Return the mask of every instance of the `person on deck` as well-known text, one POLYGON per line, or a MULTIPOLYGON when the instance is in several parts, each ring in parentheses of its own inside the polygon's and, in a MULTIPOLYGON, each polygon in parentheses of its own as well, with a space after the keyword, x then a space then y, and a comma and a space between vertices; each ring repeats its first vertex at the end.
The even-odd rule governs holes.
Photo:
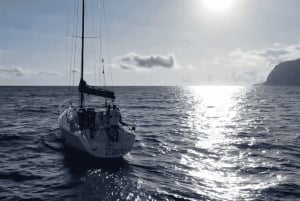
POLYGON ((119 134, 118 129, 119 131, 119 123, 123 125, 129 126, 127 125, 129 124, 124 123, 122 120, 121 114, 120 113, 116 106, 117 105, 113 105, 113 109, 111 113, 111 122, 110 120, 111 125, 112 137, 114 140, 118 141, 119 134))
POLYGON ((106 111, 106 119, 107 121, 110 120, 111 116, 111 105, 108 105, 106 111))
POLYGON ((111 118, 111 105, 108 105, 106 109, 106 111, 104 121, 104 126, 107 133, 109 133, 110 128, 111 124, 110 122, 111 118))

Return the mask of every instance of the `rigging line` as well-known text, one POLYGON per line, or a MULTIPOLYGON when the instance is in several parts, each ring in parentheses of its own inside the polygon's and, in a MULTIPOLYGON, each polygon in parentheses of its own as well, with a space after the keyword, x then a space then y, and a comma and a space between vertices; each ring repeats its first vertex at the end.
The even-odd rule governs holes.
MULTIPOLYGON (((82 9, 81 32, 82 37, 81 40, 81 67, 80 80, 83 80, 84 78, 84 40, 85 28, 84 24, 85 26, 85 0, 82 0, 82 9)), ((84 95, 81 91, 80 96, 80 108, 82 108, 84 103, 84 95)))
MULTIPOLYGON (((68 49, 69 45, 69 42, 68 37, 65 44, 65 66, 66 70, 65 75, 65 86, 67 86, 67 89, 69 93, 68 80, 68 63, 67 59, 68 61, 69 51, 68 53, 69 47, 68 49)), ((71 13, 71 9, 72 8, 68 7, 69 8, 67 14, 67 19, 66 34, 67 35, 69 34, 70 24, 71 13)))
POLYGON ((99 61, 98 59, 99 63, 98 61, 99 66, 98 71, 99 69, 99 87, 101 84, 101 61, 103 58, 103 49, 102 44, 103 46, 102 42, 103 41, 102 26, 102 5, 101 7, 102 3, 101 0, 98 0, 99 17, 98 29, 100 37, 100 40, 98 40, 99 54, 100 52, 99 58, 98 56, 99 61))
MULTIPOLYGON (((72 98, 73 90, 71 84, 73 74, 72 72, 72 68, 74 53, 74 45, 76 42, 74 38, 71 41, 71 47, 70 64, 69 81, 69 91, 70 95, 69 93, 71 100, 72 98)), ((77 19, 78 11, 79 0, 74 5, 74 15, 73 19, 77 19), (76 10, 76 6, 77 4, 77 8, 76 10)), ((76 32, 76 20, 73 20, 73 25, 72 29, 73 28, 72 32, 76 32)))
MULTIPOLYGON (((74 54, 73 63, 72 78, 72 97, 74 94, 75 79, 74 76, 75 78, 76 68, 76 62, 77 46, 77 42, 75 38, 74 40, 74 54)), ((77 7, 76 18, 75 29, 75 33, 76 35, 78 31, 79 15, 79 4, 80 4, 79 0, 78 0, 77 7)))
MULTIPOLYGON (((94 72, 96 72, 97 66, 96 68, 97 62, 97 56, 96 43, 92 42, 92 49, 93 51, 92 58, 93 56, 92 60, 92 64, 94 67, 94 72)), ((95 10, 95 6, 92 6, 91 10, 92 26, 92 34, 95 35, 96 35, 95 26, 96 26, 95 13, 94 14, 95 10)), ((97 75, 98 74, 94 73, 94 82, 96 86, 97 75)))
POLYGON ((99 54, 98 56, 97 54, 96 60, 97 58, 96 72, 100 72, 96 74, 98 75, 97 79, 97 85, 101 86, 101 72, 100 74, 101 68, 101 61, 102 55, 101 50, 101 4, 99 0, 96 2, 98 3, 97 12, 98 13, 100 14, 96 17, 98 18, 97 21, 97 35, 99 35, 100 36, 97 40, 97 50, 99 54))
MULTIPOLYGON (((70 45, 70 53, 69 57, 70 55, 69 72, 69 78, 68 83, 69 95, 70 97, 68 98, 71 98, 71 82, 72 70, 73 54, 74 49, 73 51, 74 40, 73 42, 74 39, 72 39, 70 45)), ((73 12, 74 16, 72 18, 74 19, 76 16, 76 3, 74 3, 74 9, 73 7, 74 14, 73 12)), ((72 28, 71 32, 74 32, 75 26, 75 20, 73 20, 72 26, 71 30, 72 28)))
MULTIPOLYGON (((70 45, 70 55, 68 55, 70 60, 69 63, 69 70, 68 85, 67 84, 68 88, 68 92, 69 94, 67 95, 71 96, 71 77, 72 63, 73 47, 73 42, 72 40, 74 39, 72 39, 70 45)), ((75 16, 76 18, 76 4, 75 2, 73 10, 74 12, 72 18, 74 19, 75 16)), ((75 26, 75 22, 73 19, 72 23, 73 21, 72 25, 71 30, 72 32, 75 26)))
POLYGON ((110 48, 108 40, 109 40, 109 37, 107 33, 108 32, 107 29, 106 14, 105 9, 106 11, 105 6, 105 0, 103 0, 103 8, 104 20, 103 18, 104 24, 104 28, 105 34, 107 38, 106 41, 107 45, 108 57, 110 73, 111 80, 112 86, 112 90, 114 87, 113 78, 112 74, 111 63, 110 48))
POLYGON ((67 88, 67 90, 69 90, 68 85, 68 69, 69 71, 68 66, 68 60, 67 62, 68 58, 67 60, 69 54, 68 50, 69 42, 70 41, 66 40, 65 53, 66 54, 65 57, 65 85, 67 88))
MULTIPOLYGON (((68 92, 68 95, 70 95, 70 85, 69 87, 70 79, 70 74, 68 73, 68 69, 70 72, 71 66, 71 55, 72 49, 70 47, 72 44, 68 39, 67 37, 66 56, 66 84, 68 92), (70 49, 70 53, 69 51, 70 49), (69 60, 70 58, 70 62, 69 60)), ((66 34, 68 35, 70 30, 72 29, 72 25, 74 25, 70 23, 70 20, 72 16, 71 17, 71 12, 69 8, 68 12, 67 23, 67 32, 66 34)), ((75 12, 75 4, 73 4, 74 8, 71 10, 75 12)))
POLYGON ((105 71, 104 60, 102 57, 102 62, 103 72, 102 70, 103 76, 103 80, 104 88, 106 88, 105 77, 105 71))
MULTIPOLYGON (((100 36, 86 36, 83 38, 87 39, 100 38, 100 36)), ((78 38, 82 38, 82 36, 76 35, 66 35, 69 37, 78 38)))
POLYGON ((98 36, 99 34, 99 37, 96 42, 96 46, 98 55, 96 55, 96 72, 95 70, 97 77, 97 82, 96 84, 100 86, 101 84, 100 80, 100 76, 97 76, 102 74, 98 74, 98 70, 100 73, 101 69, 101 56, 102 58, 101 51, 101 46, 100 48, 101 42, 101 27, 100 29, 101 23, 101 7, 100 0, 97 1, 98 6, 94 8, 98 9, 96 11, 97 14, 98 12, 96 23, 97 21, 97 27, 96 31, 98 36))

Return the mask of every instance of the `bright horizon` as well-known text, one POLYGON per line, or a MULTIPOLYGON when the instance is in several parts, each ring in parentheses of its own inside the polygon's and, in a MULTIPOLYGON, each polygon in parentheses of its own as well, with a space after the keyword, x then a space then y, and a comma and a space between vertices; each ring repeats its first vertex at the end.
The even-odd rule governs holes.
MULTIPOLYGON (((106 42, 103 46, 103 52, 106 62, 106 84, 116 86, 213 86, 249 85, 264 82, 268 74, 278 62, 300 58, 300 43, 299 39, 300 29, 299 13, 300 1, 296 0, 288 0, 284 1, 276 0, 192 0, 182 1, 178 0, 170 1, 153 0, 149 1, 128 0, 122 1, 105 1, 106 25, 106 42), (110 71, 112 71, 112 82, 110 71)), ((76 62, 75 80, 71 81, 69 76, 70 54, 70 26, 77 1, 73 0, 60 1, 56 0, 30 0, 26 1, 18 0, 1 0, 0 8, 0 85, 51 86, 62 86, 79 83, 79 61, 76 62)), ((92 58, 87 56, 85 72, 85 79, 91 84, 99 84, 96 79, 94 63, 88 60, 92 58)), ((103 0, 88 0, 87 9, 93 10, 98 4, 103 5, 103 0)), ((102 69, 96 69, 97 74, 102 69)))

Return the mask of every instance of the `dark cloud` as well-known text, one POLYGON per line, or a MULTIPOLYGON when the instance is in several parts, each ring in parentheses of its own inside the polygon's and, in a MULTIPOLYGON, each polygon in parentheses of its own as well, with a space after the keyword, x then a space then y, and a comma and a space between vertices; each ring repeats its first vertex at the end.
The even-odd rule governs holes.
POLYGON ((134 68, 126 65, 120 64, 119 66, 120 68, 126 70, 130 70, 134 68))
POLYGON ((22 68, 20 67, 6 67, 0 66, 0 72, 6 74, 18 76, 24 76, 24 72, 22 68))
POLYGON ((118 59, 120 61, 118 61, 120 68, 127 70, 132 69, 136 67, 145 68, 152 68, 156 67, 171 68, 175 66, 175 59, 173 55, 164 56, 160 55, 153 55, 145 56, 139 55, 135 53, 131 53, 129 54, 124 56, 118 59))

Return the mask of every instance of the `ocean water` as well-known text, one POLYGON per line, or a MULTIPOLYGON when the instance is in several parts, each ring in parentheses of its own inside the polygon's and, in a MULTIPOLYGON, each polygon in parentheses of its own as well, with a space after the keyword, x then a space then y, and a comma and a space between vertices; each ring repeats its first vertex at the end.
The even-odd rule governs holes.
MULTIPOLYGON (((252 87, 208 86, 199 87, 115 87, 117 102, 124 119, 128 121, 137 120, 136 142, 133 150, 121 160, 116 162, 110 161, 84 161, 75 155, 66 151, 62 143, 57 121, 59 113, 58 106, 68 95, 67 87, 0 87, 0 200, 146 200, 288 200, 292 201, 300 200, 300 87, 272 87, 256 86, 252 87)), ((91 99, 94 105, 104 103, 98 99, 91 99)))

